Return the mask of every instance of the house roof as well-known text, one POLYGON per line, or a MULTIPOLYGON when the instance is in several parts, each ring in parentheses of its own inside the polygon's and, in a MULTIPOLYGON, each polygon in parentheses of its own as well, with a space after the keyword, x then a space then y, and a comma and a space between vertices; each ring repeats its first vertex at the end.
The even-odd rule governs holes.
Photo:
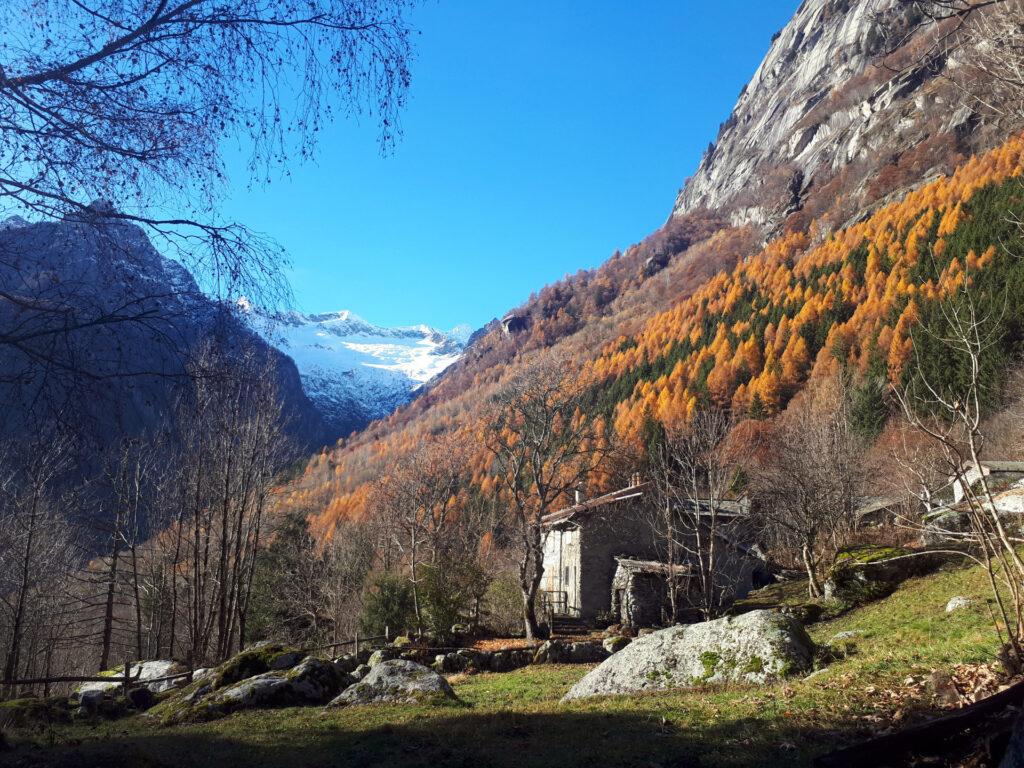
POLYGON ((643 560, 626 557, 616 557, 615 559, 619 567, 634 573, 650 573, 664 575, 673 572, 677 575, 687 575, 691 573, 694 567, 692 563, 686 562, 670 566, 666 563, 653 560, 643 560))
POLYGON ((854 512, 855 516, 859 518, 881 511, 891 508, 897 507, 907 501, 907 497, 893 496, 875 496, 861 498, 857 507, 854 512))
POLYGON ((642 496, 651 484, 645 482, 618 490, 571 506, 549 514, 542 518, 542 526, 548 527, 580 517, 585 516, 602 507, 621 501, 642 496))
MULTIPOLYGON (((542 518, 542 526, 549 527, 584 517, 603 507, 613 503, 642 496, 651 486, 651 482, 644 482, 593 498, 549 514, 542 518)), ((717 514, 726 517, 738 517, 747 515, 749 510, 749 502, 742 500, 719 499, 717 503, 717 514)), ((695 502, 684 499, 681 503, 691 507, 695 506, 695 502)), ((707 507, 708 502, 704 500, 700 500, 696 503, 707 507)))

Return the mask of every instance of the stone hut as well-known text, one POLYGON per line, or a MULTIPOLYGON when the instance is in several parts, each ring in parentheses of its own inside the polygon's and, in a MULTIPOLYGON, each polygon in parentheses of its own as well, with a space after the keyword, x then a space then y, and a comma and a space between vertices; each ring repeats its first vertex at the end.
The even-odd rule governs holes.
POLYGON ((611 611, 619 623, 625 626, 638 627, 653 626, 662 622, 664 607, 669 597, 667 588, 670 575, 680 581, 689 579, 693 569, 688 565, 670 566, 664 562, 620 557, 616 559, 617 565, 611 588, 611 611))
MULTIPOLYGON (((650 501, 645 497, 650 486, 636 478, 626 488, 589 500, 578 498, 576 504, 544 517, 544 573, 541 589, 542 606, 556 618, 565 617, 588 625, 604 614, 631 625, 659 624, 665 599, 668 567, 662 560, 661 543, 651 523, 650 501)), ((719 535, 725 544, 721 551, 729 553, 727 570, 733 583, 727 588, 737 597, 770 580, 766 564, 754 548, 741 544, 750 506, 744 501, 722 500, 716 505, 719 523, 728 535, 719 535)), ((676 565, 676 578, 686 577, 689 567, 676 565)), ((681 519, 694 518, 692 502, 685 516, 680 509, 681 519)))

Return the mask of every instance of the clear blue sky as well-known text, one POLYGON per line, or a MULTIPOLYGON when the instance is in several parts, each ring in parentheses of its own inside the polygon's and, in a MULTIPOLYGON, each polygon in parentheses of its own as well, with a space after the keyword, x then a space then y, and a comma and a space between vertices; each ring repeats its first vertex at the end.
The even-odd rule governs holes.
POLYGON ((248 192, 240 182, 225 207, 226 214, 269 234, 286 247, 294 265, 290 278, 299 309, 309 312, 349 309, 384 326, 425 323, 444 329, 463 323, 479 326, 525 300, 532 291, 577 269, 597 266, 615 251, 643 238, 665 221, 681 183, 690 174, 769 46, 770 37, 793 15, 800 0, 641 0, 632 4, 605 0, 440 0, 421 5, 412 16, 418 34, 409 106, 403 115, 404 135, 391 155, 381 156, 373 121, 339 122, 326 131, 316 164, 293 169, 290 178, 248 192))

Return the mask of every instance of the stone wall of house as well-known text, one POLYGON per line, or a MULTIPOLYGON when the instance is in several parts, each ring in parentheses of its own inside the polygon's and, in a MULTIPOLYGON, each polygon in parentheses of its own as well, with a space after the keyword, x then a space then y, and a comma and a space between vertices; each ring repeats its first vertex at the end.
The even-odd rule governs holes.
POLYGON ((544 575, 541 588, 548 592, 566 592, 568 614, 579 615, 580 601, 580 566, 581 532, 572 522, 565 526, 550 530, 545 534, 544 549, 544 575))
POLYGON ((635 628, 659 625, 662 619, 662 610, 667 598, 665 579, 662 575, 635 571, 619 565, 614 576, 611 591, 612 609, 617 621, 623 625, 635 628))
POLYGON ((643 559, 659 559, 659 549, 650 525, 644 518, 640 500, 628 500, 612 504, 591 516, 581 529, 580 552, 580 572, 579 576, 581 617, 594 620, 598 613, 611 610, 611 587, 617 566, 615 556, 625 556, 643 559))

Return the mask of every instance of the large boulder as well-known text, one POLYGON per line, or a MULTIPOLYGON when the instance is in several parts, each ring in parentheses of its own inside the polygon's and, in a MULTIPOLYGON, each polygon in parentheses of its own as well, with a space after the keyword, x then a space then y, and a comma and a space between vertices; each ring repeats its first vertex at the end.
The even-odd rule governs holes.
POLYGON ((762 683, 789 675, 808 671, 812 667, 813 644, 800 623, 790 616, 767 610, 758 610, 741 615, 696 624, 670 627, 636 639, 625 648, 614 654, 585 676, 566 694, 563 701, 594 696, 730 682, 762 683))
POLYGON ((447 681, 440 675, 424 666, 410 661, 398 659, 380 662, 363 679, 348 688, 327 705, 333 707, 385 703, 409 703, 427 700, 456 700, 455 694, 447 681))
POLYGON ((291 704, 322 704, 335 695, 345 680, 331 662, 310 657, 305 659, 292 669, 285 671, 276 670, 258 675, 235 684, 219 692, 214 698, 214 702, 225 705, 230 709, 291 704))

